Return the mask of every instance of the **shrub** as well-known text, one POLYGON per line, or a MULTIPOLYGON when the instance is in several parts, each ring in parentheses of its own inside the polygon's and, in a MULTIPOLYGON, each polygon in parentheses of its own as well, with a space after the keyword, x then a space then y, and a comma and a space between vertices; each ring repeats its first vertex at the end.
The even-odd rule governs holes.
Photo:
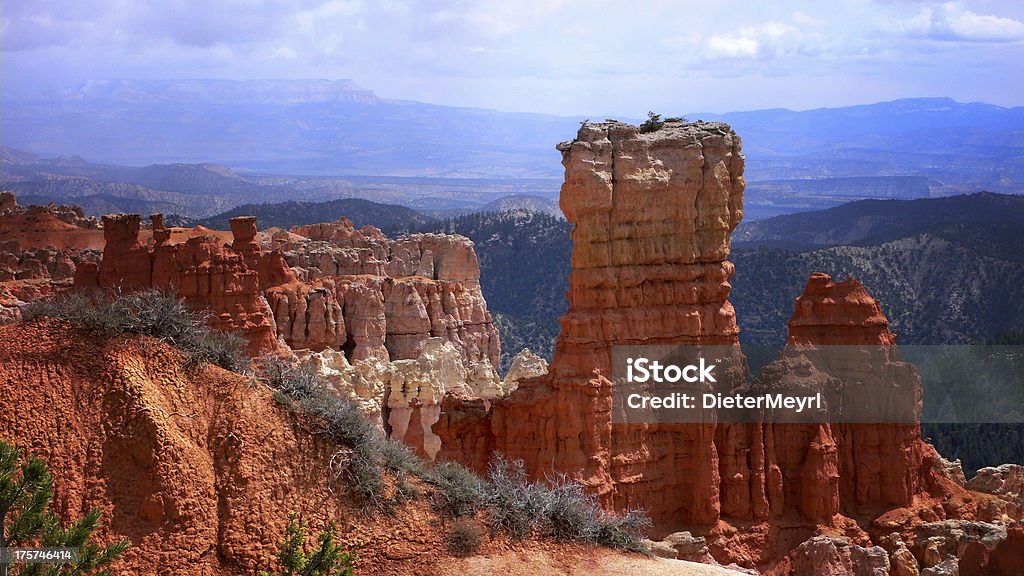
POLYGON ((643 510, 633 509, 621 515, 609 514, 601 511, 597 519, 596 532, 591 541, 602 546, 627 550, 650 555, 650 549, 643 543, 642 536, 651 526, 651 522, 643 510))
POLYGON ((397 472, 395 480, 395 491, 392 500, 399 503, 409 502, 419 497, 421 492, 409 481, 408 476, 405 472, 397 472))
POLYGON ((345 482, 347 490, 368 504, 381 508, 417 497, 418 492, 408 479, 413 476, 423 479, 435 488, 429 495, 434 508, 442 514, 460 519, 473 516, 483 509, 489 513, 491 534, 503 532, 513 539, 524 539, 534 532, 558 539, 584 541, 623 549, 646 552, 640 539, 649 522, 641 511, 632 511, 622 516, 605 513, 582 485, 564 476, 549 478, 547 483, 529 481, 522 460, 509 461, 499 454, 492 459, 485 480, 457 462, 442 462, 431 470, 404 444, 388 438, 362 414, 355 403, 338 395, 324 378, 308 366, 299 366, 277 357, 267 357, 263 364, 263 377, 275 391, 275 400, 282 404, 291 402, 323 421, 325 436, 343 447, 332 457, 331 466, 345 482), (394 497, 385 498, 385 471, 394 475, 394 497))
POLYGON ((164 340, 180 349, 188 356, 191 365, 213 363, 231 371, 242 372, 250 366, 245 340, 240 336, 213 330, 206 325, 210 312, 193 313, 182 300, 154 289, 132 293, 108 295, 96 292, 69 292, 49 299, 32 302, 22 312, 26 320, 41 316, 60 318, 95 331, 107 338, 124 333, 140 334, 164 340))
POLYGON ((600 510, 592 496, 588 495, 580 483, 571 481, 564 475, 553 480, 548 490, 546 508, 547 530, 552 537, 562 540, 572 540, 595 541, 600 510))
POLYGON ((267 384, 273 389, 291 400, 300 401, 325 394, 327 390, 327 386, 322 377, 312 370, 296 366, 294 363, 275 355, 267 355, 262 360, 261 365, 263 376, 267 384))
POLYGON ((510 462, 498 453, 489 464, 486 502, 491 514, 491 532, 504 531, 513 539, 522 539, 528 537, 532 530, 543 520, 546 504, 545 487, 537 483, 528 482, 522 460, 510 462))
POLYGON ((448 548, 451 553, 458 556, 468 556, 474 554, 478 551, 481 544, 484 531, 476 521, 468 519, 460 519, 453 523, 451 531, 448 538, 448 548))
POLYGON ((260 576, 290 576, 296 574, 314 576, 355 576, 356 553, 348 551, 334 542, 335 528, 331 523, 316 537, 317 544, 313 553, 307 556, 304 550, 307 546, 306 537, 308 525, 297 520, 295 513, 289 516, 289 523, 277 557, 281 572, 260 572, 260 576))
POLYGON ((444 462, 437 465, 429 479, 438 489, 431 494, 432 502, 436 510, 444 514, 456 517, 472 515, 480 509, 484 507, 487 494, 484 481, 474 472, 456 462, 444 462))
POLYGON ((424 463, 413 451, 408 445, 403 442, 384 437, 382 437, 382 441, 377 448, 380 452, 383 464, 388 470, 411 474, 416 476, 423 477, 427 475, 427 469, 424 463))
POLYGON ((647 133, 654 132, 660 129, 664 126, 665 122, 661 120, 660 114, 655 113, 652 111, 648 111, 648 119, 640 125, 640 133, 647 133))
POLYGON ((525 538, 534 530, 538 530, 541 534, 558 539, 590 542, 610 547, 648 553, 642 542, 643 533, 650 525, 650 521, 641 510, 632 510, 621 516, 608 513, 601 509, 594 497, 586 492, 584 486, 564 476, 549 479, 549 484, 528 481, 522 461, 509 462, 498 454, 490 463, 486 488, 486 502, 491 514, 491 532, 502 530, 515 539, 525 538))
POLYGON ((294 403, 290 397, 282 392, 278 390, 274 390, 272 396, 273 400, 277 403, 288 408, 294 407, 294 403))
POLYGON ((345 483, 347 490, 368 505, 382 509, 390 504, 384 497, 386 485, 383 472, 388 471, 402 476, 396 483, 395 497, 399 500, 407 498, 412 491, 410 486, 402 486, 405 474, 424 475, 425 471, 422 461, 404 444, 386 437, 374 424, 364 417, 356 403, 337 394, 329 383, 311 367, 295 364, 275 356, 268 356, 262 361, 263 376, 268 385, 275 390, 275 399, 282 404, 285 399, 299 403, 304 411, 322 421, 324 434, 334 442, 346 448, 336 452, 330 466, 345 483))

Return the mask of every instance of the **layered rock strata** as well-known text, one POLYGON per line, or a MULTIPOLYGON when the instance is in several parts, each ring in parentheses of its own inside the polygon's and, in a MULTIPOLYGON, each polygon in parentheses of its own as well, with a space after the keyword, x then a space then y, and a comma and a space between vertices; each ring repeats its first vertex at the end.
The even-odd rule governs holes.
POLYGON ((271 245, 280 252, 304 284, 282 287, 267 293, 277 321, 279 335, 294 349, 344 349, 351 359, 417 359, 429 337, 440 337, 453 342, 467 364, 485 361, 497 367, 500 354, 500 341, 479 285, 480 271, 472 241, 462 236, 420 233, 391 240, 371 225, 357 230, 346 218, 338 222, 294 227, 290 233, 275 234, 271 245))
POLYGON ((102 259, 97 266, 80 266, 75 276, 75 286, 132 291, 153 288, 172 292, 183 298, 192 308, 210 310, 210 325, 220 330, 240 332, 248 339, 251 353, 257 354, 278 349, 273 317, 261 290, 261 278, 271 278, 289 281, 295 279, 278 255, 264 254, 256 244, 248 253, 224 245, 218 237, 210 235, 193 237, 182 243, 173 243, 160 215, 153 216, 153 243, 144 246, 139 240, 141 220, 139 215, 118 214, 103 217, 105 246, 102 259))
POLYGON ((53 248, 23 248, 17 240, 0 242, 0 282, 6 282, 16 280, 50 280, 59 282, 72 279, 75 273, 77 262, 84 259, 92 259, 93 255, 88 252, 80 252, 72 250, 60 250, 53 248))
POLYGON ((51 203, 47 205, 22 205, 18 204, 16 196, 13 192, 5 191, 0 193, 0 216, 13 216, 46 214, 73 227, 83 229, 100 229, 100 222, 96 217, 86 216, 82 208, 78 206, 51 203))
POLYGON ((519 378, 546 374, 546 362, 526 350, 518 354, 513 362, 521 367, 502 381, 489 362, 475 362, 466 366, 461 354, 451 341, 433 337, 427 340, 417 358, 388 361, 376 357, 350 363, 344 353, 331 350, 318 352, 300 351, 298 355, 301 361, 325 377, 338 393, 355 401, 366 417, 378 423, 392 438, 401 439, 429 460, 434 460, 440 448, 441 440, 432 430, 440 415, 443 397, 449 393, 490 401, 515 389, 519 378))
POLYGON ((855 279, 835 283, 826 274, 814 273, 809 280, 804 293, 797 300, 795 312, 789 323, 789 344, 799 349, 820 370, 843 380, 831 398, 833 406, 843 405, 845 421, 831 424, 830 430, 836 446, 840 496, 845 510, 855 513, 863 508, 910 505, 923 486, 922 469, 927 453, 935 453, 921 440, 919 423, 922 400, 921 382, 914 366, 902 361, 895 346, 896 336, 888 329, 888 322, 879 305, 855 279), (889 419, 888 409, 906 417, 889 419), (858 419, 857 409, 864 416, 858 419))
POLYGON ((739 139, 726 125, 671 123, 648 135, 624 123, 583 124, 575 141, 560 145, 566 174, 560 208, 574 226, 568 312, 563 318, 555 356, 547 376, 522 380, 515 392, 489 402, 456 394, 446 395, 435 431, 441 441, 439 455, 483 470, 494 451, 522 460, 535 479, 563 472, 586 484, 610 509, 646 508, 655 524, 655 534, 697 528, 718 562, 780 567, 772 573, 798 573, 834 561, 844 568, 870 564, 869 573, 885 573, 892 564, 911 565, 908 545, 893 545, 893 559, 871 539, 902 531, 901 543, 914 536, 907 528, 927 517, 968 517, 982 509, 982 502, 950 477, 940 457, 919 437, 920 381, 913 366, 902 361, 880 306, 856 280, 834 282, 824 274, 814 274, 795 306, 787 349, 748 385, 730 294, 729 234, 742 217, 743 161, 739 139), (790 420, 783 414, 763 412, 756 421, 736 424, 710 417, 702 424, 615 424, 612 417, 612 347, 644 344, 722 346, 735 351, 724 358, 717 389, 729 392, 820 392, 827 401, 811 422, 790 420), (904 418, 872 421, 865 397, 904 418), (838 540, 806 541, 816 527, 826 527, 838 540), (883 521, 878 514, 903 509, 883 521), (854 359, 835 350, 853 350, 854 359))
POLYGON ((255 217, 239 217, 231 220, 232 243, 225 245, 216 235, 195 236, 182 243, 174 243, 161 215, 152 215, 152 243, 145 245, 139 241, 140 215, 104 216, 105 253, 99 265, 84 266, 75 273, 75 285, 136 290, 153 287, 175 291, 195 307, 212 310, 214 327, 245 333, 254 353, 277 349, 279 338, 293 349, 344 351, 349 361, 415 359, 421 354, 428 339, 436 337, 452 342, 468 368, 481 361, 497 367, 501 344, 479 286, 479 269, 472 243, 466 238, 427 234, 390 240, 372 226, 356 230, 349 221, 296 228, 294 233, 276 234, 266 248, 260 243, 255 217))
MULTIPOLYGON (((643 344, 692 344, 737 345, 738 326, 728 297, 733 266, 727 261, 730 233, 742 218, 743 158, 738 137, 724 124, 669 124, 657 133, 641 134, 636 127, 617 122, 582 125, 575 141, 560 145, 566 175, 561 194, 561 209, 574 225, 568 313, 563 318, 554 360, 547 376, 521 381, 517 390, 485 411, 475 402, 450 403, 436 427, 442 439, 441 454, 483 469, 491 449, 522 460, 536 478, 555 471, 569 474, 591 487, 605 505, 617 509, 645 507, 658 523, 713 523, 720 515, 719 455, 715 448, 715 423, 703 425, 653 424, 641 426, 613 426, 611 412, 612 346, 643 344)), ((741 355, 734 359, 740 377, 746 372, 741 355)))

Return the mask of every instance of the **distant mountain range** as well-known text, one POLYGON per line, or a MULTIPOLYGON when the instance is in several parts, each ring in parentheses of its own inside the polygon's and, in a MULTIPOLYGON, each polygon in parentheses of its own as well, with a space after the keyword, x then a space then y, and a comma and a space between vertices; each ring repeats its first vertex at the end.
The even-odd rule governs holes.
POLYGON ((978 342, 1024 325, 1024 217, 1024 197, 986 193, 913 201, 859 201, 826 210, 742 223, 734 233, 732 259, 736 265, 731 298, 741 325, 741 340, 745 343, 778 345, 783 343, 795 296, 801 293, 809 273, 819 271, 841 278, 851 275, 863 282, 882 303, 901 344, 945 344, 978 342))
POLYGON ((348 198, 359 198, 387 204, 400 204, 429 215, 445 216, 493 208, 490 203, 505 197, 536 198, 535 202, 545 202, 538 194, 557 195, 559 181, 536 179, 460 179, 371 176, 324 177, 241 174, 221 164, 159 164, 137 167, 92 163, 78 157, 41 158, 28 152, 0 146, 0 188, 13 191, 27 203, 69 203, 79 205, 90 215, 99 215, 116 212, 130 212, 175 214, 194 219, 208 218, 244 205, 281 203, 286 201, 317 202, 348 198))
POLYGON ((523 211, 541 213, 564 219, 564 217, 557 201, 542 197, 533 195, 513 195, 503 197, 488 203, 474 211, 477 212, 498 212, 523 211))
POLYGON ((349 81, 299 80, 236 81, 210 80, 112 80, 89 83, 76 90, 17 98, 5 94, 0 111, 2 144, 48 156, 80 154, 102 163, 138 165, 157 163, 193 163, 214 162, 250 171, 312 175, 373 175, 429 177, 559 177, 562 172, 555 144, 572 136, 580 119, 536 114, 514 114, 383 99, 349 81))
MULTIPOLYGON (((380 98, 349 80, 181 81, 115 80, 88 83, 75 90, 16 97, 4 92, 0 107, 0 144, 50 157, 79 155, 100 163, 124 165, 217 163, 246 176, 255 173, 311 177, 346 176, 555 180, 553 196, 563 172, 554 144, 573 137, 582 118, 451 107, 380 98)), ((1024 191, 1024 107, 1010 108, 938 98, 918 98, 856 106, 798 111, 776 109, 716 114, 686 114, 690 119, 725 120, 742 136, 747 157, 748 219, 821 208, 860 198, 920 198, 986 190, 1009 193, 1024 191)), ((276 201, 307 199, 288 195, 276 201)))
POLYGON ((985 226, 1016 225, 1024 227, 1024 199, 1018 196, 984 193, 935 199, 903 201, 887 200, 866 200, 847 203, 832 209, 818 211, 811 214, 795 214, 760 220, 742 222, 734 232, 732 238, 734 248, 769 246, 799 250, 842 245, 866 245, 883 243, 953 225, 985 226))

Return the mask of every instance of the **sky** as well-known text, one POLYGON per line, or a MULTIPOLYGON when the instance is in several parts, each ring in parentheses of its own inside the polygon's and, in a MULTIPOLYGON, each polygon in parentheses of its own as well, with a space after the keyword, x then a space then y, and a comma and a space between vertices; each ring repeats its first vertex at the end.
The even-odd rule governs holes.
POLYGON ((943 96, 1007 106, 1024 105, 1020 66, 1024 58, 1024 2, 983 0, 956 2, 873 0, 738 2, 717 1, 533 0, 479 2, 376 0, 161 0, 1 0, 0 5, 0 90, 10 93, 56 89, 95 79, 227 79, 306 78, 351 79, 382 97, 498 110, 574 115, 643 117, 648 109, 671 114, 776 108, 804 109, 860 104, 908 97, 943 96))

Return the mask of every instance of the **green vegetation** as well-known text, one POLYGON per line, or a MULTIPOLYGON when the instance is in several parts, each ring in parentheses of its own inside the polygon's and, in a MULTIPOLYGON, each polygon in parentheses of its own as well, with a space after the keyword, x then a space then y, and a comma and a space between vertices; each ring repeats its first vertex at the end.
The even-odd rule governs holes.
POLYGON ((343 198, 323 202, 311 202, 293 201, 270 204, 246 204, 208 218, 188 223, 192 225, 198 224, 213 229, 228 230, 230 219, 237 216, 256 216, 261 229, 277 227, 287 230, 293 226, 335 221, 343 217, 350 219, 357 229, 365 225, 374 225, 390 236, 409 232, 417 228, 431 225, 435 219, 404 206, 393 204, 385 204, 358 198, 343 198))
POLYGON ((649 118, 640 125, 640 133, 650 133, 659 130, 664 126, 665 122, 661 120, 661 115, 649 110, 647 116, 649 118))
POLYGON ((308 547, 306 533, 309 525, 298 520, 295 514, 292 514, 277 558, 280 566, 280 571, 270 572, 260 572, 261 576, 355 576, 356 553, 348 551, 342 546, 334 542, 335 530, 334 525, 328 525, 316 538, 317 543, 312 553, 307 555, 305 551, 308 547))
POLYGON ((97 332, 105 339, 121 333, 140 334, 164 340, 182 350, 188 357, 193 366, 211 363, 236 372, 241 372, 249 367, 249 359, 246 353, 246 342, 241 336, 212 330, 206 325, 209 314, 190 311, 183 300, 156 290, 148 290, 139 292, 111 294, 76 292, 66 293, 47 300, 32 302, 22 311, 26 320, 43 316, 63 319, 97 332))
POLYGON ((452 517, 470 516, 484 508, 487 497, 487 485, 475 472, 455 462, 442 462, 435 467, 429 481, 439 489, 431 494, 431 499, 435 508, 439 512, 452 517))
POLYGON ((547 482, 532 482, 528 480, 522 461, 507 461, 499 453, 492 460, 489 466, 485 492, 487 509, 491 512, 491 532, 503 531, 513 538, 523 538, 535 532, 560 540, 590 542, 609 547, 645 553, 647 550, 639 538, 650 525, 650 521, 641 510, 631 510, 623 515, 608 514, 601 509, 594 496, 587 493, 582 485, 564 476, 549 477, 547 482))
POLYGON ((970 424, 922 423, 921 428, 922 437, 934 446, 943 457, 949 460, 960 460, 965 474, 968 479, 972 478, 980 468, 996 466, 1005 463, 1013 463, 1024 464, 1024 424, 970 424))
POLYGON ((650 523, 642 511, 632 511, 620 516, 605 513, 582 485, 564 476, 555 476, 544 482, 531 482, 528 478, 522 461, 510 461, 496 453, 489 464, 486 480, 458 463, 448 462, 438 465, 426 479, 439 489, 431 496, 435 509, 451 518, 475 517, 478 511, 488 512, 491 535, 502 533, 515 540, 537 534, 560 540, 590 542, 615 548, 646 552, 639 539, 650 523))
POLYGON ((77 561, 64 564, 12 564, 0 563, 0 576, 41 576, 110 574, 109 565, 126 551, 130 543, 124 539, 103 547, 90 540, 100 524, 100 511, 93 509, 83 517, 65 528, 48 509, 53 499, 53 480, 43 460, 33 457, 18 465, 22 453, 15 447, 0 440, 0 550, 16 547, 68 548, 77 551, 77 561))

